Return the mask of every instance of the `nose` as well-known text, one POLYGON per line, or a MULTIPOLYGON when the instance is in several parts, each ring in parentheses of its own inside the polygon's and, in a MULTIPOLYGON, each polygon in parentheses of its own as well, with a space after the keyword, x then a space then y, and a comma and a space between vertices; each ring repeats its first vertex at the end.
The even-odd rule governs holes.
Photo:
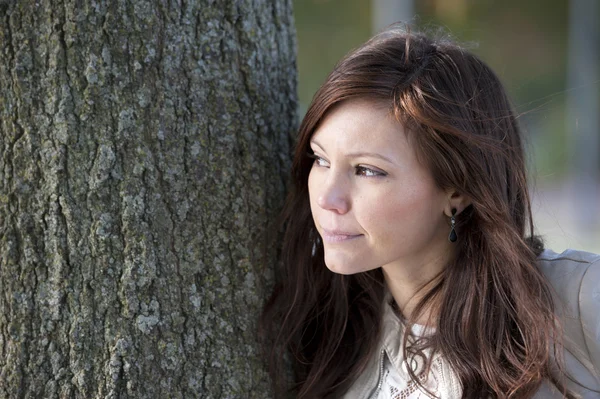
POLYGON ((350 203, 349 182, 342 176, 330 169, 329 172, 319 188, 319 192, 317 198, 317 204, 323 209, 332 211, 340 214, 344 214, 348 212, 350 208, 350 203))

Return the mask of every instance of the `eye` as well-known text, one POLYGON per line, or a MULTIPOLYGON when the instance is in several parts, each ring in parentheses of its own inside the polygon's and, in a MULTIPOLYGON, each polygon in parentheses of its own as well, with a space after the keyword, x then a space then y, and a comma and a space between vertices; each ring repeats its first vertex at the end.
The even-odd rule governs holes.
POLYGON ((360 165, 356 167, 356 175, 360 176, 369 177, 383 177, 387 175, 385 172, 371 168, 360 165))
POLYGON ((315 164, 320 167, 329 167, 329 163, 323 158, 313 153, 307 153, 307 156, 315 160, 314 163, 315 164))

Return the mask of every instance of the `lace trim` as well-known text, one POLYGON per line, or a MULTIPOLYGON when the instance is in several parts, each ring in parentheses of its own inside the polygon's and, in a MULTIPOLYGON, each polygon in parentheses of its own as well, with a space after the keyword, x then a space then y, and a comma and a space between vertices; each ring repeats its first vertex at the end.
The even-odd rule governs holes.
MULTIPOLYGON (((388 362, 388 366, 386 369, 383 377, 389 390, 388 392, 381 392, 385 398, 396 399, 403 399, 436 398, 420 388, 420 387, 414 380, 404 381, 406 382, 405 386, 394 385, 394 379, 401 379, 400 375, 391 366, 388 362), (393 373, 395 378, 390 380, 389 378, 391 373, 393 373)), ((425 386, 434 393, 437 393, 439 386, 439 382, 437 374, 434 370, 441 373, 441 359, 439 357, 433 361, 429 377, 423 372, 416 376, 418 377, 420 383, 425 386)))

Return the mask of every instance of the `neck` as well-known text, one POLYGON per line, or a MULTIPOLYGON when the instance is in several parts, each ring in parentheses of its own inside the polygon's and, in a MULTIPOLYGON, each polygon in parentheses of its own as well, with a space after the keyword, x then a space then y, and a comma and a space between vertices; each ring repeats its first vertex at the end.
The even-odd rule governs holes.
MULTIPOLYGON (((419 264, 415 267, 406 267, 402 265, 392 264, 384 266, 382 268, 386 284, 397 306, 404 318, 408 319, 412 317, 417 305, 439 280, 442 271, 447 263, 447 258, 443 257, 435 261, 429 262, 425 264, 419 264)), ((418 316, 414 322, 425 325, 429 325, 433 323, 436 317, 436 313, 437 304, 435 300, 429 304, 418 316)))

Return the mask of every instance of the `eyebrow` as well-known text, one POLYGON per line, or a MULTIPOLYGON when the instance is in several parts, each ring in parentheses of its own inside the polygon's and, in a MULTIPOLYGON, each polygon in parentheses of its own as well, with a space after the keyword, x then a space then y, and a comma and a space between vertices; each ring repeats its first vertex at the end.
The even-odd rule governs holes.
MULTIPOLYGON (((365 157, 372 157, 377 158, 392 164, 396 165, 396 162, 393 161, 385 156, 378 153, 361 151, 359 152, 355 152, 347 154, 346 153, 347 156, 352 158, 365 157)), ((318 147, 323 151, 325 152, 324 148, 316 141, 312 139, 311 138, 310 142, 318 147)))

